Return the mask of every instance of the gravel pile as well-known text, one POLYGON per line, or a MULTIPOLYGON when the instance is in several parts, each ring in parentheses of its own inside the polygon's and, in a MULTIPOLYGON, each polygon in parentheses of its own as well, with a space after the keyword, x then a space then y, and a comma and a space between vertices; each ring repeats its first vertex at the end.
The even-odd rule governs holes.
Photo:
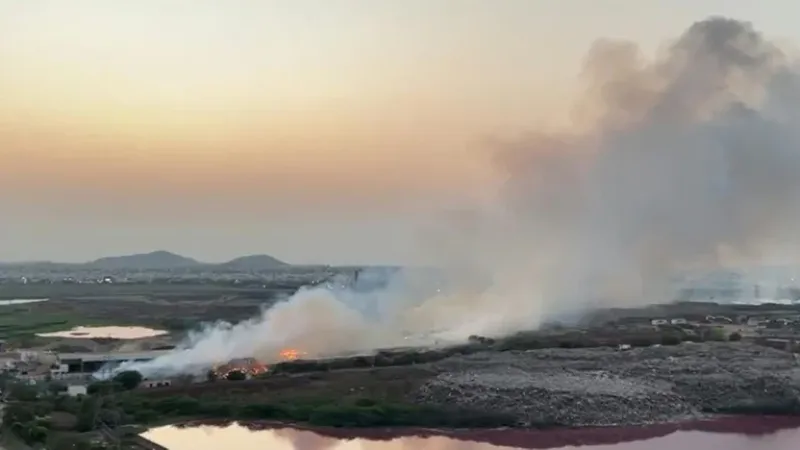
POLYGON ((513 414, 518 417, 521 426, 551 425, 576 426, 604 426, 660 423, 698 417, 707 412, 755 404, 786 401, 800 397, 800 369, 788 353, 744 343, 705 343, 618 351, 610 349, 552 349, 523 352, 485 353, 450 358, 432 365, 440 373, 420 388, 415 399, 422 403, 459 406, 467 408, 513 414))

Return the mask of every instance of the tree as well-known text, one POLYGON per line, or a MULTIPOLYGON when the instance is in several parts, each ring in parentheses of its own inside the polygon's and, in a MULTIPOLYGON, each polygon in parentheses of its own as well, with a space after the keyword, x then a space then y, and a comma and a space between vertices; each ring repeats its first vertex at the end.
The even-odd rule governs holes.
POLYGON ((38 398, 38 390, 32 386, 19 383, 15 383, 8 387, 8 396, 10 400, 14 400, 27 402, 34 401, 38 398))
POLYGON ((735 342, 737 341, 741 341, 742 339, 742 335, 738 332, 732 332, 729 337, 729 341, 735 342))
POLYGON ((241 381, 246 379, 247 378, 245 373, 241 371, 237 370, 233 370, 227 374, 226 379, 232 381, 241 381))
POLYGON ((45 442, 47 438, 48 432, 46 428, 35 423, 29 423, 25 428, 25 434, 24 439, 26 443, 30 444, 42 442, 45 442))
POLYGON ((9 423, 25 423, 34 420, 35 414, 32 406, 20 403, 11 403, 5 408, 4 413, 3 421, 9 423))
POLYGON ((133 371, 129 370, 118 373, 113 379, 114 382, 118 383, 126 390, 132 390, 139 386, 139 384, 143 381, 143 377, 141 373, 137 371, 133 371))
POLYGON ((82 402, 77 417, 77 421, 76 430, 82 432, 94 430, 101 404, 99 398, 95 397, 85 397, 82 402))

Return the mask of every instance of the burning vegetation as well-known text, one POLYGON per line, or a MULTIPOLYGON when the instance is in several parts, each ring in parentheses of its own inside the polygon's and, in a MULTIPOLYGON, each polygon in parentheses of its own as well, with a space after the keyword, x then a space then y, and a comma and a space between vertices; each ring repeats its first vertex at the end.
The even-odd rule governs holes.
MULTIPOLYGON (((217 365, 212 368, 212 372, 219 378, 227 378, 234 372, 238 372, 251 377, 265 373, 269 370, 269 366, 253 358, 238 358, 230 361, 224 364, 217 365)), ((280 352, 280 358, 285 361, 293 361, 298 359, 307 353, 294 349, 285 349, 280 352)))
POLYGON ((229 375, 234 372, 240 372, 245 375, 254 376, 267 372, 269 366, 267 366, 253 358, 243 358, 229 361, 228 363, 216 366, 212 369, 218 378, 228 378, 229 375))
POLYGON ((306 353, 295 349, 285 349, 280 352, 281 358, 286 361, 291 361, 299 359, 302 356, 306 355, 306 353))

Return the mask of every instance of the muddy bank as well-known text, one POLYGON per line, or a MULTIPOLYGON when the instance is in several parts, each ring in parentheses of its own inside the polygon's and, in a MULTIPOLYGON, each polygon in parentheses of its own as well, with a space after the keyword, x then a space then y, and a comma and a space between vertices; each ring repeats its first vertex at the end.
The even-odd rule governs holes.
MULTIPOLYGON (((487 430, 446 430, 389 428, 375 429, 357 429, 316 427, 270 422, 237 422, 252 431, 290 428, 296 430, 309 431, 321 436, 342 440, 359 439, 386 441, 407 437, 430 437, 441 436, 463 441, 483 443, 499 446, 533 449, 550 449, 574 446, 609 445, 652 439, 665 436, 678 431, 697 431, 755 436, 767 435, 783 430, 800 428, 800 417, 724 417, 713 419, 667 424, 627 427, 593 427, 552 430, 499 429, 487 430)), ((227 421, 191 421, 176 426, 181 427, 213 426, 224 427, 232 424, 227 421)))
POLYGON ((679 346, 642 348, 622 351, 606 348, 584 349, 550 349, 519 352, 487 352, 449 358, 431 365, 437 373, 414 393, 414 400, 422 404, 447 405, 513 415, 518 418, 520 427, 575 427, 643 425, 680 422, 705 418, 710 414, 737 411, 763 413, 770 408, 791 407, 788 402, 800 405, 800 367, 789 353, 744 343, 686 343, 679 346))

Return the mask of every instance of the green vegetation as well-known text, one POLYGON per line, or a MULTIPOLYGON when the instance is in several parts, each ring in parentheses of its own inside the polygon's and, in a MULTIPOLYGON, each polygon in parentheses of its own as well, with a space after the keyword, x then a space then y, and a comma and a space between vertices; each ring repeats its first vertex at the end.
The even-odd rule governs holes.
POLYGON ((23 339, 39 333, 46 333, 67 330, 77 326, 102 325, 100 321, 94 321, 68 313, 42 313, 34 311, 39 303, 31 303, 18 305, 0 306, 0 339, 13 340, 23 339))
POLYGON ((512 426, 516 423, 513 417, 497 414, 422 406, 404 402, 393 402, 365 397, 355 399, 347 398, 338 400, 329 398, 305 399, 291 402, 232 399, 208 399, 185 396, 169 396, 153 400, 145 400, 133 397, 121 397, 120 407, 125 414, 135 418, 138 423, 149 423, 160 422, 167 418, 200 418, 234 420, 270 420, 306 423, 319 426, 342 427, 370 427, 403 426, 470 428, 512 426))
POLYGON ((172 283, 165 281, 145 284, 92 284, 84 283, 0 284, 0 299, 50 298, 49 301, 33 303, 0 306, 0 338, 7 339, 18 336, 27 337, 37 333, 67 330, 75 326, 123 325, 142 326, 182 333, 192 330, 202 323, 223 320, 234 323, 256 316, 264 305, 293 290, 286 286, 250 287, 233 285, 229 282, 225 285, 172 283), (229 299, 224 302, 217 302, 222 298, 229 299))
POLYGON ((128 390, 132 390, 139 386, 142 381, 143 381, 143 377, 141 373, 137 371, 122 371, 114 376, 113 381, 114 383, 118 383, 123 389, 128 390))
POLYGON ((161 389, 135 389, 141 381, 141 374, 132 371, 119 373, 113 380, 95 383, 89 387, 87 396, 72 397, 63 393, 63 384, 55 383, 39 388, 18 384, 8 385, 9 401, 5 413, 4 428, 26 444, 45 444, 52 449, 100 448, 100 431, 114 433, 124 441, 123 430, 132 425, 154 425, 190 419, 241 420, 270 420, 336 427, 418 426, 423 427, 497 427, 515 425, 515 419, 508 415, 416 404, 406 396, 432 374, 409 367, 390 368, 332 372, 324 374, 275 375, 261 380, 235 381, 220 379, 213 383, 188 384, 161 389))

